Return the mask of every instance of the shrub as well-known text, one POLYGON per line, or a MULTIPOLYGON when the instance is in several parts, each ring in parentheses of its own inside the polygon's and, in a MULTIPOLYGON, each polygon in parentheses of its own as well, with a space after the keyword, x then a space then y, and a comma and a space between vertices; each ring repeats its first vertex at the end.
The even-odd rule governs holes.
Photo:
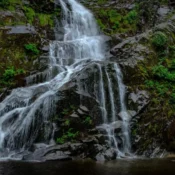
POLYGON ((152 38, 152 44, 156 47, 160 48, 161 47, 165 47, 167 43, 168 39, 166 35, 162 32, 159 31, 155 33, 154 34, 152 38))
POLYGON ((174 72, 170 72, 167 68, 162 65, 157 65, 159 66, 154 66, 152 70, 153 74, 154 75, 159 78, 174 82, 175 80, 175 73, 174 72))
POLYGON ((0 0, 0 7, 5 8, 9 5, 9 1, 7 0, 0 0))
POLYGON ((23 9, 25 14, 27 18, 29 23, 32 24, 35 16, 36 16, 35 12, 32 8, 24 6, 23 9))
POLYGON ((92 120, 90 116, 86 116, 85 120, 84 121, 85 124, 91 125, 92 124, 92 120))
POLYGON ((171 104, 175 104, 175 93, 172 93, 170 97, 170 101, 169 99, 170 103, 171 104))
POLYGON ((50 25, 52 28, 54 25, 54 23, 51 15, 45 14, 37 14, 39 21, 41 26, 45 26, 50 25))
POLYGON ((168 69, 162 65, 157 65, 159 66, 154 66, 152 69, 153 75, 154 75, 160 78, 165 78, 169 73, 168 69))
POLYGON ((16 71, 14 67, 10 67, 6 69, 1 78, 1 84, 8 85, 10 85, 15 84, 14 80, 15 76, 22 74, 26 73, 25 72, 25 70, 21 69, 16 69, 16 71))
POLYGON ((72 130, 74 129, 70 128, 66 133, 62 135, 62 137, 56 139, 56 142, 60 144, 66 143, 65 142, 66 140, 70 141, 74 141, 72 140, 74 139, 79 135, 79 131, 73 132, 72 130))
POLYGON ((26 50, 34 54, 38 55, 39 54, 39 50, 37 48, 36 44, 25 44, 24 46, 26 50))
POLYGON ((133 10, 129 12, 125 18, 126 18, 129 23, 129 24, 133 24, 135 20, 136 22, 138 15, 136 11, 134 10, 133 10))
POLYGON ((3 75, 2 79, 6 82, 10 81, 11 80, 15 77, 16 73, 15 69, 13 68, 15 67, 11 67, 11 68, 6 69, 4 73, 3 74, 3 75))

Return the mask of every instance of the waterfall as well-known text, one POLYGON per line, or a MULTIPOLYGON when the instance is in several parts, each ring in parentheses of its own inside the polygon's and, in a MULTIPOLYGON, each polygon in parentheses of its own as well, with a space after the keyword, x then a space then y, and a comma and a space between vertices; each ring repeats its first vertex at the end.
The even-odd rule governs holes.
MULTIPOLYGON (((75 0, 58 0, 55 2, 60 4, 63 12, 61 24, 64 30, 64 35, 61 40, 50 41, 50 47, 48 67, 45 71, 31 76, 27 78, 28 87, 14 89, 9 96, 6 97, 0 104, 0 152, 6 152, 6 154, 0 156, 10 156, 10 153, 14 151, 24 150, 31 146, 39 134, 39 130, 51 117, 55 115, 57 101, 60 100, 56 94, 58 94, 61 87, 76 77, 76 74, 86 69, 87 66, 92 64, 97 66, 99 73, 98 87, 95 89, 96 93, 96 100, 99 102, 103 123, 96 127, 104 129, 107 133, 110 142, 110 146, 115 149, 119 156, 125 155, 125 153, 130 153, 129 124, 129 116, 126 109, 125 100, 125 87, 122 81, 122 75, 117 63, 113 63, 109 62, 109 65, 112 66, 113 74, 108 69, 108 64, 105 64, 105 42, 99 31, 92 13, 75 0), (122 131, 122 148, 119 148, 117 139, 114 131, 117 125, 121 125, 122 131), (41 83, 35 84, 38 76, 42 76, 46 79, 41 83), (118 94, 115 89, 118 84, 118 94), (117 114, 121 114, 120 119, 117 114), (109 101, 106 100, 108 96, 109 101), (118 104, 118 100, 121 102, 118 104)), ((49 140, 48 136, 53 133, 44 133, 46 137, 46 140, 49 140)), ((79 87, 82 87, 79 82, 79 87)))

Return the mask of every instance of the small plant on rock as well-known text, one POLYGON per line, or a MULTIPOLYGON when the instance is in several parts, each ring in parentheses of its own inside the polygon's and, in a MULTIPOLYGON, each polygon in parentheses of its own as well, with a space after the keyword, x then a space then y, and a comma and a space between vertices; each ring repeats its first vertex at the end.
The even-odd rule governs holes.
POLYGON ((32 43, 28 44, 25 44, 24 46, 27 51, 37 55, 39 54, 39 50, 37 48, 36 44, 30 44, 32 43))
POLYGON ((90 116, 87 116, 84 121, 85 124, 87 124, 91 125, 92 124, 92 120, 90 116))
POLYGON ((62 137, 57 138, 56 141, 57 143, 62 144, 66 142, 67 141, 71 141, 71 142, 79 135, 79 131, 74 132, 73 129, 74 128, 70 128, 67 132, 62 135, 62 137))
POLYGON ((158 48, 165 47, 168 41, 168 39, 166 35, 167 34, 162 33, 164 32, 157 31, 159 32, 155 32, 152 38, 152 44, 156 47, 158 48))

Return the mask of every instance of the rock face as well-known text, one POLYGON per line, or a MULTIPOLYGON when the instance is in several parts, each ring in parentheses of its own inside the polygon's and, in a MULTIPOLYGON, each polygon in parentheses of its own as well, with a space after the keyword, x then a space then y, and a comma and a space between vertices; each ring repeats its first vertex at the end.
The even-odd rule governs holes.
MULTIPOLYGON (((164 103, 162 100, 162 104, 156 104, 155 100, 163 97, 155 97, 155 92, 157 87, 155 87, 155 91, 148 88, 145 82, 155 76, 151 75, 151 70, 158 64, 159 60, 159 53, 158 48, 155 48, 152 43, 152 39, 154 35, 157 31, 161 31, 169 36, 168 43, 174 42, 174 39, 171 37, 173 32, 175 31, 174 26, 174 14, 168 20, 161 23, 143 33, 126 39, 115 46, 111 49, 111 53, 116 57, 111 57, 111 60, 119 62, 122 68, 124 75, 125 83, 128 87, 128 97, 127 95, 128 108, 133 116, 131 122, 131 131, 133 148, 138 154, 143 155, 150 157, 160 156, 166 150, 174 151, 174 140, 171 136, 173 132, 172 128, 174 119, 173 112, 171 112, 171 105, 168 99, 164 96, 164 103), (162 108, 163 103, 166 107, 162 108), (170 135, 167 138, 167 133, 170 135)), ((168 11, 169 11, 168 7, 161 7, 159 10, 159 14, 160 14, 167 18, 168 11)), ((166 46, 162 49, 166 50, 166 46)))
POLYGON ((62 145, 49 146, 45 145, 40 145, 42 146, 37 145, 37 146, 33 152, 34 153, 28 153, 21 159, 25 160, 29 160, 48 161, 58 161, 66 160, 91 158, 94 160, 99 161, 112 160, 116 159, 116 154, 115 150, 111 149, 112 148, 107 148, 103 145, 95 144, 90 143, 92 142, 80 143, 71 143, 69 142, 62 145))

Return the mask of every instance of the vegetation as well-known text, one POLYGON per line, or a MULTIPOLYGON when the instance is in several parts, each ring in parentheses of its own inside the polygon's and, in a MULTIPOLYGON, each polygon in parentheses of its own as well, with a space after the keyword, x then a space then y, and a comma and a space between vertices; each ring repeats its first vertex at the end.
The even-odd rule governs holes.
POLYGON ((20 0, 0 0, 0 8, 5 9, 7 9, 13 11, 15 10, 15 6, 23 4, 22 3, 22 1, 20 0))
POLYGON ((147 88, 151 90, 153 97, 157 98, 158 95, 164 99, 168 99, 169 101, 169 105, 170 103, 172 104, 174 96, 175 90, 175 51, 174 46, 168 46, 168 38, 166 34, 161 31, 156 31, 153 35, 151 39, 151 42, 155 49, 155 51, 157 55, 158 61, 157 59, 157 64, 155 64, 151 67, 146 69, 148 77, 146 77, 145 84, 147 88))
POLYGON ((26 73, 25 70, 21 69, 15 69, 14 67, 11 67, 7 68, 1 77, 1 81, 0 82, 1 86, 4 85, 2 86, 6 85, 4 86, 10 86, 15 85, 15 77, 18 75, 24 74, 26 73))
POLYGON ((29 23, 32 24, 36 15, 35 12, 31 7, 23 6, 23 9, 29 23))
POLYGON ((53 27, 54 25, 52 17, 52 15, 48 14, 37 14, 37 16, 39 20, 39 22, 42 27, 45 26, 49 26, 53 27))
POLYGON ((39 54, 39 50, 37 48, 36 44, 35 44, 29 43, 31 44, 25 44, 24 46, 27 52, 28 51, 30 53, 37 55, 39 54))
POLYGON ((162 32, 158 31, 159 32, 155 32, 152 38, 152 44, 156 47, 158 48, 165 47, 168 41, 168 39, 166 35, 162 32))
POLYGON ((79 131, 73 131, 73 128, 68 128, 70 129, 61 136, 63 137, 57 138, 56 142, 60 144, 62 144, 66 142, 64 141, 69 141, 73 142, 75 138, 79 135, 79 131))
POLYGON ((102 30, 103 30, 103 32, 110 35, 116 33, 135 32, 136 28, 137 22, 138 17, 137 12, 138 11, 134 10, 127 12, 122 13, 117 11, 113 9, 108 9, 108 8, 106 9, 100 9, 97 13, 97 22, 102 30))
POLYGON ((93 121, 92 120, 90 116, 86 116, 86 117, 83 123, 90 125, 91 125, 93 121))

